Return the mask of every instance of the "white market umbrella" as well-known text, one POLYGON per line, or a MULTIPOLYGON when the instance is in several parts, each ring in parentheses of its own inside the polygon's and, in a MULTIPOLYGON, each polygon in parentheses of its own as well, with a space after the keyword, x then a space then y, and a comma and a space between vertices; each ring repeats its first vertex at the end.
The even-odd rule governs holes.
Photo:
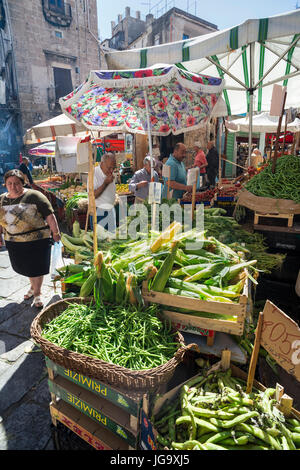
MULTIPOLYGON (((278 129, 279 117, 277 116, 271 116, 267 113, 262 113, 253 116, 252 121, 252 132, 257 133, 276 133, 278 129)), ((225 126, 227 127, 230 132, 249 132, 250 125, 250 121, 249 116, 246 117, 225 122, 225 126)), ((296 118, 293 122, 287 124, 286 130, 290 132, 300 132, 300 119, 296 118)), ((284 132, 285 130, 286 115, 284 115, 282 120, 280 132, 284 132)))
POLYGON ((55 141, 57 136, 72 136, 81 135, 83 136, 88 134, 87 130, 84 126, 79 123, 75 123, 74 121, 64 114, 61 114, 53 118, 45 121, 34 126, 27 130, 24 139, 24 144, 27 145, 44 142, 55 141))

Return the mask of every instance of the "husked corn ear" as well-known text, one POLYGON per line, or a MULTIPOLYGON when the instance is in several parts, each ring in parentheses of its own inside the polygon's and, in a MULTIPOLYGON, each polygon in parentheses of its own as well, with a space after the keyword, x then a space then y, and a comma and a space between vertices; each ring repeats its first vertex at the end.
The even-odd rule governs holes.
POLYGON ((158 251, 161 247, 163 245, 167 243, 174 238, 175 235, 180 231, 182 227, 180 223, 175 221, 170 224, 170 225, 165 231, 161 233, 161 234, 153 243, 150 248, 152 252, 154 252, 158 251))

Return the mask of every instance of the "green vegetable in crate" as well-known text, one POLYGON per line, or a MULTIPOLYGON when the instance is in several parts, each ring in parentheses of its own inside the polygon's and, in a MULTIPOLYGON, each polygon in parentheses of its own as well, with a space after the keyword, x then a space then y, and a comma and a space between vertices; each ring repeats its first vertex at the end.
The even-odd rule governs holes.
POLYGON ((101 302, 114 302, 114 285, 112 277, 110 271, 107 267, 103 258, 103 254, 100 250, 95 257, 94 263, 96 274, 96 280, 94 288, 94 297, 97 305, 100 305, 101 302))
POLYGON ((80 297, 81 297, 85 298, 90 296, 94 291, 94 289, 97 277, 95 270, 91 270, 91 271, 88 277, 84 282, 81 287, 80 292, 80 297))
POLYGON ((176 255, 176 253, 178 246, 178 241, 174 241, 171 246, 171 250, 169 254, 166 258, 156 274, 152 282, 151 287, 152 290, 161 292, 163 291, 165 287, 172 270, 176 255))
POLYGON ((168 407, 163 407, 161 412, 153 418, 155 427, 159 434, 158 442, 169 449, 186 450, 292 450, 299 448, 299 438, 294 431, 299 426, 300 422, 296 419, 285 418, 276 406, 276 400, 274 400, 275 389, 267 388, 263 393, 255 389, 249 395, 245 392, 246 382, 231 375, 231 369, 225 372, 220 370, 205 372, 183 385, 178 398, 168 407), (174 427, 171 434, 164 425, 171 415, 175 416, 174 427))
POLYGON ((118 305, 122 305, 125 301, 126 289, 126 279, 124 275, 123 270, 120 270, 118 278, 116 285, 116 302, 118 305))
POLYGON ((264 197, 293 200, 295 203, 300 204, 300 160, 298 156, 290 155, 283 155, 277 159, 275 173, 272 170, 272 161, 269 162, 267 166, 256 175, 255 175, 246 183, 245 188, 253 194, 260 197, 264 197))

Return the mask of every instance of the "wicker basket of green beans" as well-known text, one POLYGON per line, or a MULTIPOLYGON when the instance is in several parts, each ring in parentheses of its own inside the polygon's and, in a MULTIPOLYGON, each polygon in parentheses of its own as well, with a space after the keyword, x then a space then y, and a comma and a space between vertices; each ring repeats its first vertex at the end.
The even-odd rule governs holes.
POLYGON ((43 309, 33 322, 31 326, 31 335, 33 339, 41 348, 44 354, 57 364, 78 373, 91 377, 120 388, 134 390, 154 390, 171 379, 176 367, 183 359, 186 352, 191 346, 185 347, 182 335, 172 329, 170 324, 159 319, 158 308, 154 305, 140 309, 132 305, 124 306, 109 304, 96 305, 92 299, 74 298, 59 301, 43 309))

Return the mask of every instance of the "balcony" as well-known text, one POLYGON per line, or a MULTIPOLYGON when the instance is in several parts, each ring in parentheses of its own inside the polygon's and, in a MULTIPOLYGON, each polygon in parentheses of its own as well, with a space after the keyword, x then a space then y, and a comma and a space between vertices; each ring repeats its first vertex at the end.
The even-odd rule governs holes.
POLYGON ((43 12, 45 19, 51 24, 55 26, 69 27, 72 21, 72 13, 71 4, 67 3, 62 0, 42 0, 43 12))

